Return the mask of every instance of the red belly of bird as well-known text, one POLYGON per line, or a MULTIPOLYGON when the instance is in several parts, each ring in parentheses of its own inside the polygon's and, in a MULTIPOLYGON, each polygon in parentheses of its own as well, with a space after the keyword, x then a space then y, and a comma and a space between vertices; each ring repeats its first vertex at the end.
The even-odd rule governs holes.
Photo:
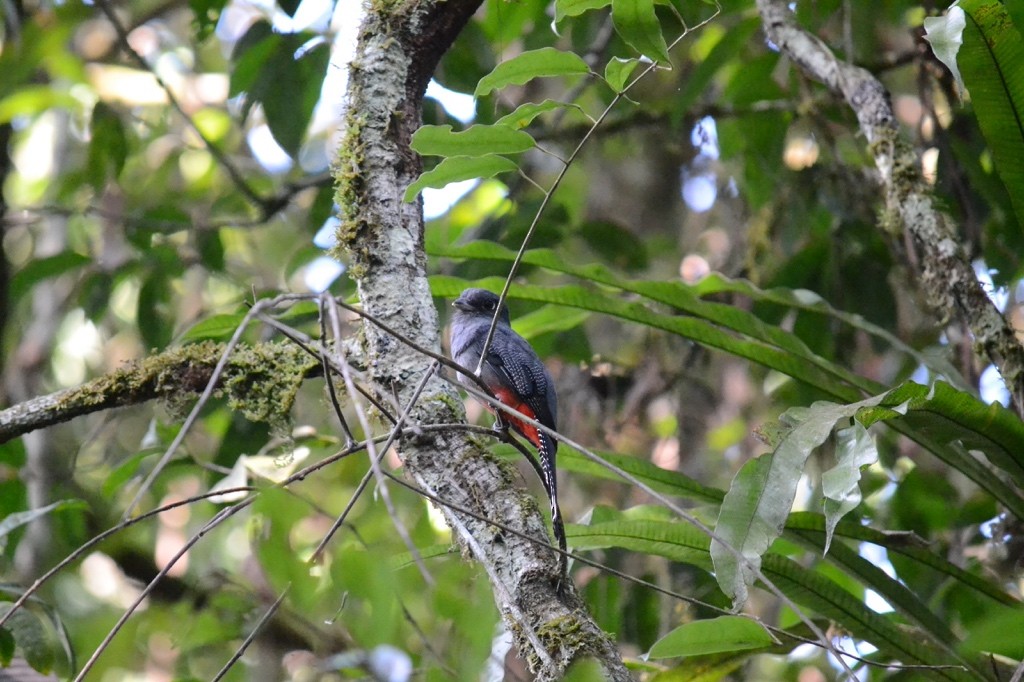
MULTIPOLYGON (((502 411, 500 416, 516 431, 538 448, 541 447, 540 435, 537 428, 506 412, 502 411)), ((514 392, 509 389, 501 387, 494 390, 495 395, 503 404, 512 408, 532 419, 537 419, 534 411, 524 402, 518 399, 514 392)), ((496 412, 489 406, 487 407, 492 412, 496 412)))

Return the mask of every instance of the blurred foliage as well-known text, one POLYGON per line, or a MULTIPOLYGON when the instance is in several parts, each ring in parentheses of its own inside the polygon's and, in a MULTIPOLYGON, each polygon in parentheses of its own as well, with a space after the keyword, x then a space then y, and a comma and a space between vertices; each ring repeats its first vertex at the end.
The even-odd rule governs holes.
MULTIPOLYGON (((843 677, 812 629, 828 630, 866 679, 1008 679, 1022 655, 1023 425, 998 399, 964 329, 934 320, 913 280, 914 246, 876 224, 881 202, 864 141, 846 104, 802 77, 764 41, 753 3, 532 0, 487 0, 441 61, 436 83, 477 97, 472 129, 433 97, 424 100, 425 129, 414 139, 427 171, 416 190, 483 177, 447 209, 432 210, 424 241, 438 307, 470 283, 498 288, 543 206, 510 295, 514 324, 549 362, 558 387, 562 432, 613 462, 630 480, 563 446, 561 489, 572 549, 615 572, 578 562, 573 577, 597 620, 644 679, 831 680, 843 677), (733 586, 754 585, 745 609, 767 627, 731 617, 711 538, 680 515, 714 528, 722 508, 750 519, 770 506, 777 527, 743 529, 763 572, 733 586), (561 163, 614 102, 564 175, 561 163), (783 478, 771 497, 749 482, 783 478), (764 578, 790 600, 780 605, 764 578), (886 668, 891 662, 939 668, 886 668)), ((115 8, 133 57, 99 3, 5 3, 0 58, 0 122, 3 226, 0 304, 4 407, 73 385, 174 345, 230 338, 256 298, 312 288, 334 222, 329 170, 341 120, 344 65, 355 36, 351 3, 124 2, 115 8)), ((408 664, 421 680, 527 678, 505 640, 487 576, 450 549, 450 534, 422 497, 390 484, 394 519, 374 491, 361 497, 318 562, 309 561, 368 470, 365 453, 343 457, 286 488, 275 485, 286 475, 346 448, 321 379, 311 379, 299 391, 287 425, 247 421, 221 397, 208 404, 138 508, 176 505, 106 537, 182 426, 192 398, 84 417, 0 446, 0 616, 46 570, 72 557, 0 631, 0 661, 67 675, 112 634, 89 679, 212 679, 254 630, 257 638, 223 679, 349 679, 408 664), (259 488, 249 504, 224 496, 181 503, 214 488, 247 483, 259 488), (114 624, 148 584, 146 602, 117 631, 114 624), (191 537, 199 538, 172 567, 169 562, 191 537), (423 565, 395 530, 402 523, 423 565)), ((889 88, 902 134, 920 150, 924 172, 980 274, 1017 328, 1024 328, 1024 232, 1017 220, 1013 146, 1000 148, 971 105, 1019 95, 1018 82, 975 66, 967 101, 922 38, 927 3, 795 3, 799 22, 845 57, 870 69, 889 88)), ((304 333, 319 336, 314 308, 300 304, 275 315, 304 333)), ((248 343, 281 337, 273 328, 253 324, 241 337, 248 343)), ((355 284, 343 274, 329 290, 352 298, 355 284)), ((426 189, 428 208, 451 196, 426 189)), ((593 679, 583 663, 569 678, 593 679)))

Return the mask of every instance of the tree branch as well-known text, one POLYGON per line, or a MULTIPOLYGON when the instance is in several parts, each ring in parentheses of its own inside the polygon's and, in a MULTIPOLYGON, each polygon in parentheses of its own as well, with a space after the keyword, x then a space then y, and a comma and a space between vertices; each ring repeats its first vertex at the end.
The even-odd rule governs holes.
MULTIPOLYGON (((158 398, 173 400, 204 392, 223 351, 221 344, 199 343, 171 349, 76 387, 31 399, 0 411, 0 444, 41 428, 68 421, 76 417, 118 407, 139 404, 158 398)), ((322 373, 321 365, 295 344, 266 343, 249 346, 239 346, 229 359, 220 385, 249 417, 266 419, 273 416, 266 409, 290 409, 289 389, 297 390, 303 379, 322 373), (254 390, 263 379, 269 380, 265 390, 254 390), (271 401, 263 404, 258 395, 270 396, 271 401), (232 392, 235 382, 241 382, 236 393, 232 392)))
POLYGON ((975 348, 986 356, 1000 371, 1018 414, 1024 415, 1024 347, 1017 339, 1013 329, 990 300, 975 274, 969 259, 956 237, 951 217, 936 208, 934 200, 922 176, 919 156, 899 135, 888 92, 868 70, 838 60, 824 42, 796 25, 793 14, 782 0, 756 0, 768 38, 808 76, 822 83, 844 98, 857 117, 860 128, 866 137, 885 191, 885 211, 883 227, 896 231, 906 229, 920 249, 920 280, 931 305, 944 321, 957 317, 964 320, 974 336, 975 348))
MULTIPOLYGON (((419 174, 421 163, 408 144, 421 120, 422 94, 437 62, 479 5, 480 0, 412 0, 404 3, 376 3, 368 7, 351 64, 345 126, 336 173, 341 220, 338 235, 339 250, 347 254, 364 311, 418 346, 439 352, 439 322, 426 277, 421 203, 403 203, 405 189, 419 174)), ((546 548, 548 534, 534 499, 513 487, 508 467, 490 457, 463 432, 422 430, 418 435, 404 435, 400 444, 407 475, 453 505, 441 508, 459 541, 486 568, 500 612, 516 636, 519 649, 542 680, 558 679, 575 659, 590 656, 599 660, 609 680, 630 680, 613 642, 598 628, 571 586, 560 599, 557 556, 546 548), (483 519, 489 518, 545 543, 530 542, 516 533, 496 533, 483 519)), ((396 395, 398 404, 407 404, 430 362, 422 353, 379 328, 364 322, 364 336, 374 388, 382 398, 396 395)), ((410 422, 425 425, 464 420, 458 393, 434 375, 410 414, 410 422)))

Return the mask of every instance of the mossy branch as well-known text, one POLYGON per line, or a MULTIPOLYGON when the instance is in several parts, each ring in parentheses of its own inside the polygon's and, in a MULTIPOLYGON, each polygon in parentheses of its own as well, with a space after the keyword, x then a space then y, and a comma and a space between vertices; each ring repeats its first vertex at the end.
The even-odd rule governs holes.
MULTIPOLYGON (((159 399, 166 401, 173 408, 205 389, 225 348, 223 344, 204 342, 170 349, 75 387, 32 399, 0 411, 0 444, 27 433, 84 415, 159 399)), ((217 387, 220 392, 228 397, 229 403, 250 419, 280 425, 286 423, 297 391, 305 379, 322 374, 321 364, 293 343, 274 343, 236 346, 217 387)))

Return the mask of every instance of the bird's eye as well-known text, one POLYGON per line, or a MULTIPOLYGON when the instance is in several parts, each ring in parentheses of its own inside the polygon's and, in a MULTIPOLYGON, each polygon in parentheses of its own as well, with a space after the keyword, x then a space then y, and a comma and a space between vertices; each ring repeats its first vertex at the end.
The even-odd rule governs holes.
POLYGON ((493 301, 492 302, 488 302, 487 307, 487 309, 492 311, 495 309, 496 305, 493 301))

